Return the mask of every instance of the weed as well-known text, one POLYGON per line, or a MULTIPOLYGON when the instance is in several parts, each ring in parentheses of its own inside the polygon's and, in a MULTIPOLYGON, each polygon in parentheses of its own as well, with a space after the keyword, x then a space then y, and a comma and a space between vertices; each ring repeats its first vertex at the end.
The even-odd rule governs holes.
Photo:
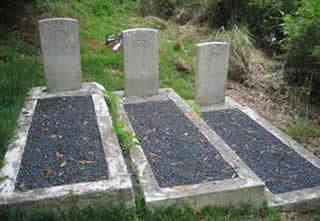
POLYGON ((234 25, 231 30, 227 30, 222 27, 216 34, 216 40, 222 40, 228 42, 230 45, 230 59, 229 78, 235 80, 242 81, 247 79, 249 71, 249 66, 250 58, 254 51, 253 39, 250 34, 247 28, 243 26, 234 25))
POLYGON ((105 98, 109 108, 109 111, 111 115, 113 123, 113 128, 115 133, 117 134, 119 141, 121 147, 124 152, 129 152, 129 151, 132 146, 137 144, 137 138, 134 134, 134 133, 125 129, 125 122, 120 119, 120 114, 119 116, 118 108, 119 102, 117 96, 109 92, 104 93, 106 94, 105 98))
POLYGON ((192 108, 194 112, 199 113, 197 114, 201 115, 200 107, 201 106, 197 104, 192 100, 188 100, 186 101, 188 105, 192 108))

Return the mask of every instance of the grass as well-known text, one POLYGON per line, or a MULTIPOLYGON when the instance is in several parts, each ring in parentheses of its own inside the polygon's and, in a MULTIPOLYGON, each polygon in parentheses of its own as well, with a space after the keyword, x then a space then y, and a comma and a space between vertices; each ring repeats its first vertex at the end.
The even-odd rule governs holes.
POLYGON ((0 56, 0 71, 1 75, 0 84, 0 95, 1 93, 0 102, 0 145, 0 167, 3 163, 3 157, 10 139, 13 135, 18 117, 23 105, 29 88, 34 86, 44 84, 43 80, 38 50, 32 46, 19 41, 14 41, 8 40, 10 46, 1 45, 0 56))
POLYGON ((303 143, 307 142, 308 138, 317 137, 319 137, 320 135, 320 128, 318 127, 313 126, 313 123, 306 119, 300 118, 290 124, 288 127, 284 128, 285 132, 296 140, 303 143))
MULTIPOLYGON (((101 84, 109 91, 120 90, 124 90, 124 83, 122 53, 120 52, 115 53, 111 50, 105 47, 104 42, 105 37, 112 34, 118 34, 123 30, 131 28, 144 27, 148 27, 152 26, 150 20, 137 16, 134 2, 127 0, 122 4, 115 0, 110 4, 103 5, 105 1, 99 0, 94 0, 98 6, 89 1, 78 1, 74 0, 56 1, 43 1, 37 0, 35 4, 36 8, 27 13, 33 16, 30 20, 35 22, 34 26, 37 26, 35 16, 41 17, 39 15, 62 17, 71 17, 79 19, 79 31, 81 46, 81 59, 83 78, 83 82, 95 81, 101 84), (109 9, 104 13, 104 8, 109 9)), ((0 125, 0 166, 3 165, 3 158, 6 151, 10 139, 13 135, 15 130, 17 120, 25 99, 27 92, 31 87, 44 85, 44 74, 39 53, 40 52, 37 33, 28 33, 34 38, 32 42, 38 42, 33 45, 23 42, 20 38, 20 33, 9 34, 2 31, 0 42, 0 70, 1 74, 0 89, 1 94, 0 125)), ((192 57, 194 40, 189 35, 176 38, 181 32, 173 27, 169 27, 161 32, 160 51, 160 86, 174 88, 180 95, 186 99, 192 99, 194 96, 194 73, 177 72, 175 64, 178 58, 183 58, 191 67, 193 63, 192 57), (183 45, 183 50, 174 50, 173 47, 175 42, 181 42, 183 45)))
POLYGON ((146 207, 129 208, 121 207, 121 206, 109 208, 86 208, 81 210, 75 209, 68 212, 47 210, 43 209, 0 209, 0 220, 17 221, 60 221, 80 221, 85 220, 96 221, 109 220, 107 221, 118 220, 127 220, 142 221, 146 220, 155 221, 173 221, 180 220, 195 221, 199 220, 232 221, 237 221, 241 220, 245 221, 250 220, 281 221, 281 216, 279 212, 267 208, 263 208, 258 210, 246 205, 239 208, 211 208, 207 207, 200 211, 194 210, 186 206, 182 207, 172 206, 173 207, 151 210, 144 208, 146 207))

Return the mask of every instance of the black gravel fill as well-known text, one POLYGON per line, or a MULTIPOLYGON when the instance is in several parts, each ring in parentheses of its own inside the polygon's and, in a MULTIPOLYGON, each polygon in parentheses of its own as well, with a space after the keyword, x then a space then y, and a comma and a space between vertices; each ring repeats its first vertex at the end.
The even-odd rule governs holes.
POLYGON ((284 144, 277 138, 250 118, 244 113, 237 109, 226 110, 202 113, 202 117, 208 124, 238 155, 266 184, 269 190, 275 194, 283 193, 307 188, 311 188, 320 185, 320 169, 316 168, 308 161, 302 157, 290 147, 284 144))
POLYGON ((149 102, 137 104, 129 104, 125 105, 125 109, 128 114, 131 123, 139 140, 149 162, 160 187, 165 187, 189 184, 197 184, 208 181, 212 181, 230 179, 236 173, 233 169, 221 156, 217 151, 200 132, 198 129, 170 99, 169 101, 149 102))
POLYGON ((108 178, 108 170, 97 124, 96 116, 92 99, 90 96, 63 97, 38 100, 31 127, 29 131, 20 169, 18 175, 15 188, 22 191, 31 189, 40 188, 91 181, 104 180, 108 178))

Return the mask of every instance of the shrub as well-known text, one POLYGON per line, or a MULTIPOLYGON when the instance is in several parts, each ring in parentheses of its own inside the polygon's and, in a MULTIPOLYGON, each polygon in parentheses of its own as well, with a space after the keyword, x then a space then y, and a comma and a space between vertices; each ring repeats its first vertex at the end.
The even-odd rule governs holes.
POLYGON ((231 30, 226 30, 222 28, 217 32, 216 36, 216 40, 220 40, 228 42, 230 45, 229 73, 228 74, 229 79, 240 81, 247 79, 249 71, 249 66, 251 54, 253 49, 254 49, 253 40, 248 30, 245 26, 240 26, 234 25, 231 30))
POLYGON ((296 83, 300 86, 306 84, 306 82, 311 81, 311 96, 316 95, 316 97, 320 98, 320 90, 317 91, 317 86, 320 82, 320 49, 320 1, 316 0, 306 0, 301 2, 301 5, 297 11, 292 15, 286 15, 285 18, 284 29, 288 36, 286 45, 287 51, 287 62, 286 67, 288 80, 292 82, 296 83))

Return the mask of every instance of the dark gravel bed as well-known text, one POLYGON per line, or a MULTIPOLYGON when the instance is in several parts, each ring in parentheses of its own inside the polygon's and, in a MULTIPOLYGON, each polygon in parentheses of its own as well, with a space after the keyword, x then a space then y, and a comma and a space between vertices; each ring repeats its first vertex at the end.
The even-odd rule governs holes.
POLYGON ((29 131, 20 169, 18 175, 15 188, 22 191, 31 189, 83 182, 102 180, 108 178, 108 170, 99 132, 92 98, 88 96, 75 97, 64 97, 44 99, 39 100, 34 114, 31 127, 29 131))
POLYGON ((202 117, 215 132, 224 139, 224 140, 253 171, 264 181, 271 192, 275 194, 283 193, 318 186, 320 185, 320 169, 315 167, 291 148, 283 143, 277 138, 250 118, 244 113, 237 109, 226 110, 202 113, 202 117))
POLYGON ((197 184, 202 182, 229 179, 236 173, 233 169, 221 156, 217 151, 200 132, 198 128, 193 124, 175 104, 172 100, 168 101, 150 102, 136 104, 129 104, 125 105, 125 109, 128 114, 131 123, 141 143, 141 145, 152 168, 154 174, 160 186, 165 187, 188 184, 197 184))

